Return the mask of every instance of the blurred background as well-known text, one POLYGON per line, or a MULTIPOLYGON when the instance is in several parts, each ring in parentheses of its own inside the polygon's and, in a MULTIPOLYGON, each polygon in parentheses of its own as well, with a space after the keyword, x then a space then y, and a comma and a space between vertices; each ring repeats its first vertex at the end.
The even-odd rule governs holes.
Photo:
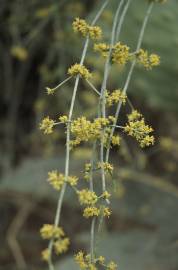
MULTIPOLYGON (((82 0, 0 0, 0 153, 0 270, 37 270, 46 269, 46 265, 41 261, 40 254, 46 243, 40 239, 39 230, 43 223, 52 223, 54 218, 58 194, 46 183, 47 171, 58 168, 63 171, 65 159, 65 134, 60 128, 50 136, 44 136, 39 130, 39 123, 44 116, 49 115, 54 118, 68 112, 71 97, 73 80, 59 90, 55 96, 46 96, 45 86, 53 87, 65 78, 68 67, 79 60, 84 40, 73 34, 71 23, 75 17, 81 17, 91 21, 102 1, 82 0)), ((129 97, 137 110, 143 113, 148 123, 153 126, 156 139, 155 146, 144 150, 140 149, 136 142, 122 134, 122 143, 120 148, 112 151, 112 161, 115 165, 114 181, 110 188, 114 194, 112 202, 113 214, 106 223, 99 238, 98 245, 99 253, 118 262, 120 270, 178 270, 178 124, 178 1, 171 0, 165 5, 155 5, 144 38, 143 47, 160 55, 161 65, 151 71, 146 71, 139 67, 135 69, 129 89, 129 97)), ((72 255, 76 250, 88 248, 90 222, 82 217, 82 212, 73 192, 69 189, 66 193, 61 223, 71 240, 71 246, 69 252, 59 258, 55 258, 56 269, 78 269, 72 259, 72 255)), ((147 1, 134 0, 130 6, 121 34, 121 41, 129 45, 134 51, 140 29, 147 7, 147 1)), ((80 115, 81 111, 89 118, 95 117, 97 98, 82 81, 75 106, 75 116, 80 115)), ((90 160, 91 150, 90 145, 85 145, 72 152, 71 172, 76 175, 80 175, 85 161, 90 160)), ((95 72, 93 83, 100 88, 103 72, 103 61, 100 56, 92 52, 91 45, 86 61, 87 66, 95 72)), ((115 7, 118 1, 112 0, 102 15, 98 24, 104 29, 104 39, 108 41, 115 7)), ((122 88, 128 69, 121 70, 114 66, 108 84, 109 89, 122 88)), ((124 121, 129 109, 126 105, 122 110, 120 122, 124 121)))

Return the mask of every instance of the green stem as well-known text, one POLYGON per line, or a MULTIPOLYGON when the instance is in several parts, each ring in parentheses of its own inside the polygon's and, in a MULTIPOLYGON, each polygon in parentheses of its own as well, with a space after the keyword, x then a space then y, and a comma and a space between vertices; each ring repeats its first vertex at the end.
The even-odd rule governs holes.
POLYGON ((93 263, 95 258, 94 257, 94 249, 95 235, 95 229, 96 217, 93 217, 92 219, 91 226, 90 236, 91 234, 90 239, 90 249, 91 263, 93 263))
MULTIPOLYGON (((142 42, 148 20, 150 16, 152 9, 154 5, 154 2, 151 2, 148 7, 143 23, 141 29, 138 40, 137 44, 136 51, 140 51, 139 50, 141 47, 142 42)), ((134 59, 132 63, 126 80, 123 90, 123 94, 126 94, 132 75, 134 68, 136 64, 136 59, 134 59)), ((115 128, 113 125, 113 128, 112 128, 109 140, 108 148, 107 148, 105 161, 108 162, 110 153, 110 150, 111 140, 115 130, 115 128)), ((118 104, 115 115, 115 119, 116 119, 114 124, 115 126, 116 124, 118 119, 122 104, 122 102, 121 100, 118 104)))
MULTIPOLYGON (((105 63, 104 74, 103 82, 102 82, 100 99, 101 113, 102 117, 104 118, 106 117, 106 113, 105 102, 106 104, 105 95, 105 91, 107 86, 107 82, 109 75, 111 65, 110 64, 112 52, 112 48, 114 44, 116 32, 116 29, 120 12, 123 4, 125 0, 121 0, 118 6, 114 17, 112 29, 110 45, 109 53, 105 63)), ((104 161, 104 140, 105 130, 103 130, 101 139, 100 154, 100 161, 102 165, 104 161)), ((101 166, 101 170, 102 186, 102 190, 103 192, 106 191, 106 183, 105 174, 103 166, 101 166)))
POLYGON ((119 40, 121 29, 121 28, 123 24, 123 22, 125 18, 127 12, 130 4, 131 2, 131 0, 128 0, 125 6, 120 19, 119 23, 117 27, 116 34, 116 38, 115 42, 118 42, 119 40))
POLYGON ((67 82, 73 77, 71 76, 67 78, 56 86, 56 87, 50 89, 52 90, 56 90, 67 82))

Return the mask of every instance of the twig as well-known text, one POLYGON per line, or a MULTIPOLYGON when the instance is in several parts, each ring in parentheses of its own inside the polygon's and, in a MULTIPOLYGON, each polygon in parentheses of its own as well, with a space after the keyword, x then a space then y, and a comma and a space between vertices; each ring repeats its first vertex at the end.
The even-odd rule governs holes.
POLYGON ((118 42, 120 35, 122 25, 126 14, 128 9, 131 2, 131 0, 128 0, 121 15, 120 19, 116 32, 116 40, 114 41, 118 42))
POLYGON ((100 96, 100 93, 90 81, 86 79, 86 81, 95 92, 100 96))

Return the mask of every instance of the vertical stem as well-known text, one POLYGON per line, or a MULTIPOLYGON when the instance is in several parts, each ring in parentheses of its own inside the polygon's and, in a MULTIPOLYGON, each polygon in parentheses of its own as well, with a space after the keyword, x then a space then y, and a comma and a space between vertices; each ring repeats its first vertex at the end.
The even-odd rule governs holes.
MULTIPOLYGON (((105 102, 106 104, 105 97, 105 93, 106 87, 111 65, 110 64, 111 57, 113 45, 115 40, 116 30, 118 19, 122 6, 123 5, 125 0, 121 0, 118 6, 114 17, 112 29, 110 45, 109 53, 105 63, 104 74, 103 82, 102 82, 100 99, 101 113, 102 117, 106 118, 105 102)), ((106 189, 106 185, 105 172, 103 167, 104 157, 104 138, 105 130, 103 130, 102 133, 100 151, 100 155, 101 169, 102 187, 102 188, 103 193, 106 189)))
POLYGON ((122 25, 126 14, 128 9, 131 2, 131 0, 128 0, 125 6, 120 19, 119 23, 117 27, 116 34, 116 42, 120 41, 119 40, 119 38, 121 30, 122 25))
MULTIPOLYGON (((136 48, 136 51, 138 51, 141 47, 142 42, 148 20, 150 16, 152 9, 154 5, 154 2, 151 2, 148 7, 143 23, 141 29, 138 40, 136 48)), ((118 104, 115 115, 115 119, 116 119, 114 124, 112 128, 109 140, 109 145, 107 149, 106 154, 105 161, 108 162, 110 153, 110 150, 111 140, 115 130, 115 126, 117 122, 121 108, 122 104, 122 102, 121 100, 118 104)), ((126 81, 123 90, 123 94, 126 94, 128 88, 132 75, 134 68, 136 64, 136 59, 132 62, 126 81)))
MULTIPOLYGON (((74 88, 71 102, 68 119, 69 121, 67 125, 66 146, 66 153, 65 172, 65 182, 61 190, 58 201, 57 206, 56 214, 54 224, 56 226, 58 226, 60 219, 61 210, 62 206, 63 199, 67 185, 67 181, 66 181, 69 175, 69 171, 70 151, 70 124, 72 117, 74 106, 76 96, 78 88, 80 78, 79 74, 78 76, 76 76, 74 88)), ((54 270, 54 266, 52 262, 52 251, 54 240, 55 239, 51 239, 48 246, 49 250, 49 258, 48 262, 49 270, 54 270)), ((80 64, 81 66, 84 62, 89 43, 89 37, 87 36, 84 46, 81 58, 80 64)), ((106 0, 96 15, 92 23, 92 26, 98 20, 102 12, 108 3, 108 0, 106 0)))
POLYGON ((91 230, 90 235, 91 233, 90 240, 90 249, 91 263, 95 262, 94 261, 94 248, 95 234, 95 227, 96 217, 93 217, 92 219, 91 226, 91 230))

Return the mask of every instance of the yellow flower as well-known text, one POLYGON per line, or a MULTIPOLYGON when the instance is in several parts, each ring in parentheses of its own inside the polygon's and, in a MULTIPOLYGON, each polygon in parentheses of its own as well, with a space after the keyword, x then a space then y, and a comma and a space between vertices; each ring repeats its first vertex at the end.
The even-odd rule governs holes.
POLYGON ((41 253, 42 260, 47 261, 49 260, 49 249, 47 248, 48 249, 44 249, 41 253))
POLYGON ((108 54, 110 47, 108 44, 104 43, 96 43, 98 44, 94 44, 94 51, 101 53, 101 54, 103 57, 107 57, 108 55, 108 54))
POLYGON ((77 253, 74 257, 75 261, 79 264, 80 269, 86 269, 88 266, 87 262, 85 262, 84 253, 81 251, 77 253))
POLYGON ((49 118, 49 116, 48 116, 44 118, 40 124, 40 130, 43 130, 44 132, 44 134, 51 134, 53 132, 53 128, 55 124, 55 121, 49 118))
POLYGON ((62 228, 60 227, 55 227, 54 225, 50 224, 44 224, 42 228, 40 230, 41 237, 44 239, 58 238, 64 236, 64 232, 62 228))
POLYGON ((52 185, 54 189, 59 190, 61 189, 64 183, 65 179, 64 175, 58 172, 56 171, 58 170, 54 170, 50 172, 48 172, 48 177, 47 181, 52 185))
POLYGON ((127 116, 129 121, 134 121, 140 119, 142 117, 142 113, 141 115, 137 110, 133 110, 132 113, 127 116))
POLYGON ((87 218, 95 216, 99 216, 100 210, 96 207, 86 207, 84 210, 83 215, 86 219, 87 218))
POLYGON ((73 23, 72 25, 73 27, 74 32, 78 32, 79 33, 83 36, 85 37, 88 33, 88 25, 85 20, 77 18, 76 18, 73 23))
POLYGON ((59 121, 62 123, 67 123, 68 121, 68 116, 67 115, 63 115, 59 117, 59 121))
POLYGON ((98 261, 100 264, 104 264, 105 260, 106 259, 102 256, 100 256, 98 257, 98 261))
POLYGON ((75 146, 81 143, 82 142, 88 142, 89 140, 100 139, 101 139, 102 135, 102 129, 112 124, 115 118, 110 116, 107 118, 102 118, 102 117, 94 119, 93 123, 89 120, 82 116, 83 117, 78 118, 71 123, 71 132, 75 137, 75 139, 71 141, 71 145, 74 146, 75 146))
POLYGON ((128 114, 128 122, 124 128, 124 131, 130 136, 134 137, 139 143, 142 148, 146 146, 153 145, 154 143, 154 137, 149 135, 154 130, 150 126, 145 124, 145 121, 141 114, 134 110, 129 116, 128 114))
POLYGON ((75 64, 68 69, 68 74, 71 76, 75 76, 80 75, 82 78, 87 79, 91 78, 92 75, 91 74, 88 69, 84 66, 76 63, 77 64, 75 64))
POLYGON ((104 217, 108 217, 109 218, 111 214, 111 209, 110 211, 109 207, 104 207, 103 210, 103 215, 104 217))
POLYGON ((73 186, 77 185, 78 181, 78 178, 75 176, 68 176, 68 178, 67 182, 72 186, 73 186))
POLYGON ((107 162, 102 162, 104 163, 99 162, 98 164, 98 168, 103 168, 105 171, 106 172, 110 174, 112 174, 114 167, 113 169, 113 165, 107 162))
POLYGON ((94 40, 100 39, 102 35, 102 31, 100 27, 98 26, 90 26, 90 25, 86 23, 86 21, 82 19, 76 18, 73 23, 73 28, 74 32, 80 33, 83 37, 86 37, 88 34, 90 38, 94 40))
POLYGON ((126 45, 123 44, 119 42, 115 44, 113 48, 112 55, 112 62, 115 63, 116 63, 120 65, 125 65, 128 61, 130 58, 130 54, 129 52, 130 48, 126 45))
POLYGON ((86 163, 85 165, 84 178, 87 180, 89 180, 90 176, 91 167, 91 163, 86 163))
POLYGON ((112 144, 112 145, 116 146, 117 144, 119 147, 120 143, 120 137, 118 136, 112 136, 112 142, 111 140, 112 144))
POLYGON ((106 199, 109 199, 111 195, 108 191, 104 191, 101 196, 106 199))
POLYGON ((149 60, 151 67, 156 66, 158 66, 160 63, 160 57, 156 54, 152 54, 149 56, 149 60))
POLYGON ((136 55, 138 63, 142 64, 145 68, 149 70, 150 69, 152 69, 152 67, 157 66, 160 64, 160 57, 158 55, 154 54, 149 55, 147 51, 145 51, 142 49, 140 49, 138 53, 136 55))
POLYGON ((82 189, 84 190, 78 191, 78 193, 79 201, 81 205, 88 204, 88 205, 92 205, 96 203, 98 199, 98 198, 95 192, 93 191, 91 191, 87 189, 82 189))
POLYGON ((86 163, 85 166, 85 171, 90 171, 91 169, 91 163, 86 163))
POLYGON ((48 87, 46 87, 47 94, 49 95, 53 95, 55 91, 55 90, 48 87))
POLYGON ((64 239, 55 241, 54 246, 55 251, 57 255, 59 255, 66 252, 68 250, 70 242, 69 238, 64 238, 64 239))
POLYGON ((107 265, 107 270, 116 270, 117 268, 117 264, 112 261, 107 265))
POLYGON ((98 26, 89 26, 89 28, 88 29, 90 38, 94 40, 101 39, 102 33, 102 31, 100 27, 98 26))
POLYGON ((91 262, 88 266, 88 270, 97 270, 96 266, 94 265, 96 264, 91 264, 91 262))
POLYGON ((126 102, 127 95, 126 97, 125 93, 124 95, 120 89, 116 89, 118 90, 115 90, 111 93, 109 93, 106 89, 106 95, 105 93, 106 98, 106 102, 108 106, 111 106, 119 102, 120 100, 124 105, 126 102))

